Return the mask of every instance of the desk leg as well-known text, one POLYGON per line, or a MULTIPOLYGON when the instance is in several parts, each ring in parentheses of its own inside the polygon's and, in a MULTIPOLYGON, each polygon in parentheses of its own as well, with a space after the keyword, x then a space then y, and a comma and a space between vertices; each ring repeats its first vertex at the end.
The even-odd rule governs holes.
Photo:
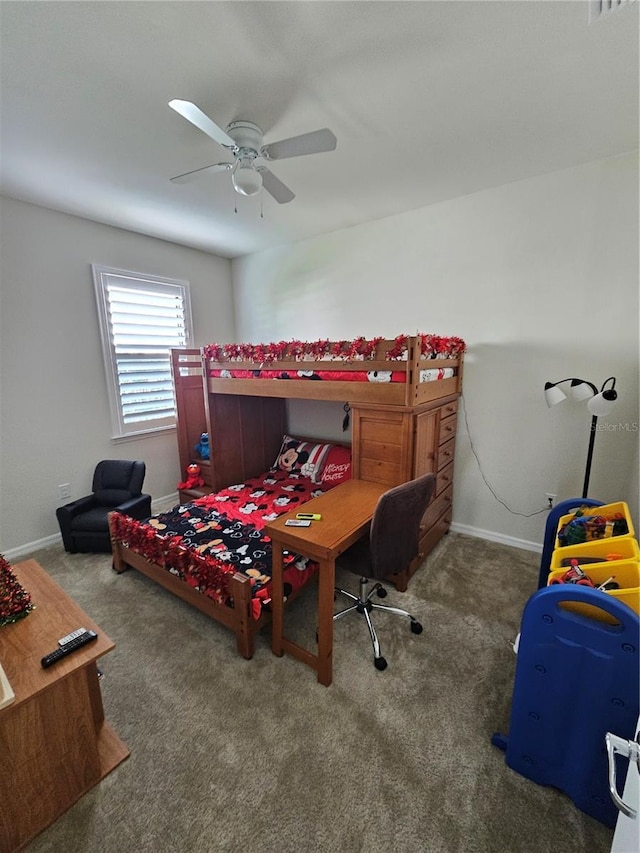
POLYGON ((283 614, 284 606, 283 597, 284 593, 283 574, 283 563, 282 546, 274 541, 272 543, 272 599, 271 603, 272 611, 272 652, 279 657, 283 655, 283 648, 282 644, 283 634, 283 614))
POLYGON ((335 577, 335 560, 321 560, 319 567, 318 606, 318 634, 317 681, 325 686, 329 686, 332 682, 333 621, 335 577))

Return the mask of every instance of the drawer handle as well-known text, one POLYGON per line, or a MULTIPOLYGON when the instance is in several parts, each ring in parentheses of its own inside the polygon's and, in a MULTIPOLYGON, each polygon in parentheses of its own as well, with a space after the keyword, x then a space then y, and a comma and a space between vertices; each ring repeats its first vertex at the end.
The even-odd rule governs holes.
POLYGON ((443 456, 448 457, 450 457, 452 454, 452 452, 448 450, 443 452, 443 456))

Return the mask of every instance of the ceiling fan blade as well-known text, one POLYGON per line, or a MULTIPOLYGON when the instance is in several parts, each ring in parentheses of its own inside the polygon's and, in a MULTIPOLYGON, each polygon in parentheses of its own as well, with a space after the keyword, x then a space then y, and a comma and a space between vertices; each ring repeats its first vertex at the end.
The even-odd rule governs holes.
POLYGON ((231 163, 219 163, 204 167, 170 178, 170 182, 180 184, 185 183, 189 183, 202 173, 209 172, 216 172, 229 170, 233 167, 231 163))
POLYGON ((335 150, 337 143, 336 136, 327 128, 325 128, 262 146, 260 150, 260 155, 267 160, 275 160, 310 154, 335 150))
POLYGON ((173 99, 167 104, 173 109, 215 141, 226 148, 237 149, 236 143, 224 130, 217 125, 194 104, 188 101, 177 99, 173 99))
POLYGON ((291 201, 295 198, 295 194, 267 168, 263 166, 258 166, 257 171, 261 173, 264 189, 271 194, 276 201, 281 204, 287 203, 291 201))

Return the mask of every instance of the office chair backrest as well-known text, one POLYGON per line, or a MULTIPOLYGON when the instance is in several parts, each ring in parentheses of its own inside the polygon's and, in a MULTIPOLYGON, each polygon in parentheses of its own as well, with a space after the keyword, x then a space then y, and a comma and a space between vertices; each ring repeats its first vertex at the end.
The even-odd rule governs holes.
POLYGON ((97 464, 94 474, 92 488, 97 503, 106 506, 116 506, 128 500, 141 494, 146 470, 144 461, 118 460, 103 460, 97 464))
POLYGON ((370 531, 370 554, 372 577, 381 578, 404 571, 419 553, 419 537, 420 523, 435 488, 435 475, 427 474, 388 490, 380 497, 373 516, 370 531))

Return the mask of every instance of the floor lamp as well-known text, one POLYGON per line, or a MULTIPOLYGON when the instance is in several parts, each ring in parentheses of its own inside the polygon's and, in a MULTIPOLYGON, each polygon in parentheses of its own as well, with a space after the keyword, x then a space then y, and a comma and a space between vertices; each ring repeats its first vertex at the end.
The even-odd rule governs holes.
POLYGON ((565 400, 567 396, 559 386, 566 382, 570 382, 570 394, 575 401, 587 400, 587 407, 592 416, 586 466, 582 497, 587 498, 598 417, 608 415, 613 408, 617 399, 615 388, 616 379, 612 376, 605 381, 600 390, 591 382, 574 377, 570 377, 553 383, 549 382, 545 383, 545 395, 546 403, 550 407, 565 400))

